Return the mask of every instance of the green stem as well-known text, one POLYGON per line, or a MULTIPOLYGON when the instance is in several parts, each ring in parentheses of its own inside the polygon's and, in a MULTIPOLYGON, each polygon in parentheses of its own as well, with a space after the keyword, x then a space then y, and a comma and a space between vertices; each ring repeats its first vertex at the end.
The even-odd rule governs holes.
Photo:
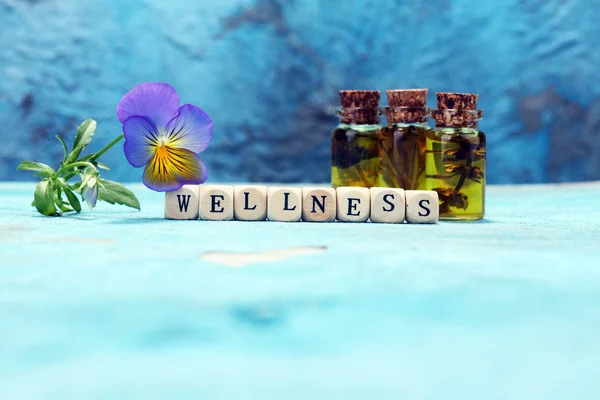
POLYGON ((88 166, 88 168, 91 164, 91 162, 87 161, 78 162, 80 161, 72 163, 63 166, 55 173, 53 177, 57 178, 62 175, 63 172, 70 169, 82 166, 88 166))
POLYGON ((89 160, 90 162, 96 160, 102 155, 119 142, 124 138, 124 134, 122 132, 121 134, 99 151, 89 160))
MULTIPOLYGON (((90 163, 96 160, 124 138, 124 134, 122 133, 114 139, 108 144, 103 148, 92 156, 88 161, 84 162, 77 162, 66 165, 62 167, 56 172, 55 177, 61 176, 59 174, 66 169, 75 167, 80 166, 86 166, 85 162, 90 163)), ((71 172, 64 177, 65 180, 68 180, 73 177, 76 173, 71 172)))

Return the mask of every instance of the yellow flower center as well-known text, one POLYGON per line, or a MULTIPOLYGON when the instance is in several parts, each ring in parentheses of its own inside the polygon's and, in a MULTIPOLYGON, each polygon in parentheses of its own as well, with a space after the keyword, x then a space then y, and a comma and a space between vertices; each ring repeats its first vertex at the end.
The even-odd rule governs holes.
POLYGON ((157 148, 160 148, 167 145, 168 141, 167 137, 162 135, 158 138, 157 148))

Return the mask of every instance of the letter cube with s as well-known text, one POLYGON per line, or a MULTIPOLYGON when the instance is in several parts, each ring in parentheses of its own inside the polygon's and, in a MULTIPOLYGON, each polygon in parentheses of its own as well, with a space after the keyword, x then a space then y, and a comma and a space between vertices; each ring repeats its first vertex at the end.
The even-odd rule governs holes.
POLYGON ((233 219, 234 211, 234 195, 232 186, 220 185, 201 185, 199 192, 199 219, 206 220, 224 221, 233 219))
POLYGON ((439 197, 437 191, 427 190, 405 190, 406 206, 406 219, 408 223, 423 224, 433 224, 437 222, 439 218, 439 197))
POLYGON ((372 222, 379 223, 403 223, 405 219, 405 213, 406 209, 405 204, 405 191, 402 189, 394 188, 370 187, 371 201, 371 211, 370 218, 372 222))

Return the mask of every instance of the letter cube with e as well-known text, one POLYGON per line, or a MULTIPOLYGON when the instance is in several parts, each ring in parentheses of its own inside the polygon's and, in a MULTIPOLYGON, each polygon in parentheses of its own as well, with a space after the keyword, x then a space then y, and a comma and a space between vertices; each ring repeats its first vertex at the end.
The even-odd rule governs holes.
POLYGON ((300 188, 288 187, 268 187, 268 214, 267 218, 272 221, 289 222, 295 222, 300 221, 302 213, 302 192, 300 188))
POLYGON ((419 190, 405 190, 406 204, 406 219, 408 223, 423 224, 432 224, 437 222, 439 218, 439 197, 437 191, 419 190))
POLYGON ((369 188, 359 187, 339 187, 335 190, 337 191, 337 220, 344 222, 363 222, 367 221, 370 215, 370 192, 369 188))
POLYGON ((165 193, 165 219, 186 220, 194 220, 198 218, 199 188, 197 185, 185 185, 176 191, 174 191, 165 193))
POLYGON ((406 209, 405 204, 405 193, 403 189, 392 188, 372 187, 370 189, 371 201, 371 213, 370 218, 372 222, 379 223, 403 223, 405 219, 405 213, 406 209))
POLYGON ((200 219, 207 220, 233 220, 234 209, 233 205, 234 201, 233 186, 217 185, 201 185, 199 192, 199 213, 200 219))
POLYGON ((302 220, 309 222, 328 222, 335 221, 336 217, 336 207, 337 197, 335 189, 331 188, 318 188, 304 187, 302 190, 302 220))
POLYGON ((265 220, 267 216, 267 186, 234 186, 234 216, 236 220, 249 221, 258 221, 265 220))

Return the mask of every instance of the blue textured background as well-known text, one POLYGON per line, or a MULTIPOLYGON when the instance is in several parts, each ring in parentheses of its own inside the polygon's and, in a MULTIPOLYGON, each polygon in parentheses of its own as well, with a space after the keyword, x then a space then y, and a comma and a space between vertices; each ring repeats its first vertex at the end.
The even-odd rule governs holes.
MULTIPOLYGON (((55 163, 62 151, 53 137, 56 133, 72 138, 77 124, 87 116, 99 120, 97 147, 121 132, 113 113, 118 99, 139 81, 167 81, 177 88, 183 101, 202 106, 215 120, 214 143, 204 155, 212 181, 327 181, 329 177, 329 134, 336 121, 327 113, 328 105, 336 104, 338 88, 378 88, 427 87, 434 91, 466 91, 479 93, 486 118, 480 126, 489 136, 489 181, 493 183, 567 181, 600 179, 600 51, 596 48, 600 30, 600 0, 514 0, 475 2, 464 0, 393 1, 385 0, 222 0, 218 1, 150 0, 0 0, 0 180, 23 180, 30 174, 14 172, 17 162, 25 158, 55 163)), ((121 151, 112 151, 105 160, 114 167, 107 177, 127 181, 138 181, 141 171, 128 166, 121 151)))

